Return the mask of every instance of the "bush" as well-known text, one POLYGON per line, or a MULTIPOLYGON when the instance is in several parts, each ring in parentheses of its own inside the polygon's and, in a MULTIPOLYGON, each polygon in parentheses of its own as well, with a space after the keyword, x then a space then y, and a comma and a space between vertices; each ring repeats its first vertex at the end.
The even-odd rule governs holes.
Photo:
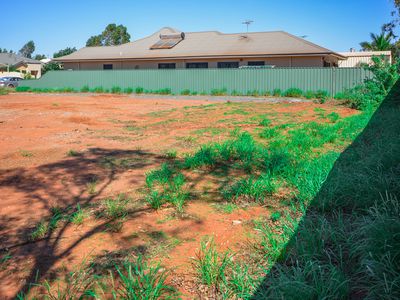
POLYGON ((89 87, 90 86, 86 85, 82 87, 80 91, 83 93, 86 93, 90 91, 89 87))
POLYGON ((138 94, 142 94, 144 91, 145 90, 141 87, 137 87, 135 90, 135 93, 138 94))
POLYGON ((18 92, 27 92, 31 90, 31 88, 26 86, 19 86, 15 88, 15 91, 18 92))
POLYGON ((287 97, 297 97, 297 98, 302 96, 303 95, 303 91, 301 89, 295 88, 289 88, 289 89, 285 91, 284 96, 287 97))
POLYGON ((370 66, 364 66, 365 69, 371 71, 373 75, 372 78, 366 79, 363 84, 357 86, 351 89, 349 89, 335 95, 335 99, 345 100, 347 105, 352 108, 364 110, 370 109, 378 106, 383 100, 399 78, 398 69, 399 71, 400 60, 393 64, 390 64, 382 55, 381 57, 372 57, 373 64, 370 66))
POLYGON ((312 91, 309 90, 304 93, 304 97, 307 99, 311 99, 315 98, 315 93, 312 91))
POLYGON ((125 88, 124 91, 124 93, 128 94, 132 94, 134 90, 131 88, 125 88))
POLYGON ((94 88, 91 90, 91 92, 96 93, 104 93, 104 90, 102 86, 98 86, 94 88))
POLYGON ((180 94, 183 95, 190 95, 191 93, 189 89, 185 89, 183 90, 182 90, 180 94))
POLYGON ((282 95, 282 93, 281 89, 275 89, 272 91, 272 95, 276 97, 278 97, 282 95))
POLYGON ((212 89, 211 91, 211 95, 214 96, 223 96, 228 94, 227 91, 227 89, 225 88, 221 89, 212 89))
POLYGON ((165 89, 160 89, 154 92, 157 94, 165 95, 169 95, 173 93, 172 92, 170 88, 163 88, 165 89))
POLYGON ((111 89, 111 93, 115 94, 119 94, 123 91, 122 90, 121 88, 117 86, 113 86, 111 89))

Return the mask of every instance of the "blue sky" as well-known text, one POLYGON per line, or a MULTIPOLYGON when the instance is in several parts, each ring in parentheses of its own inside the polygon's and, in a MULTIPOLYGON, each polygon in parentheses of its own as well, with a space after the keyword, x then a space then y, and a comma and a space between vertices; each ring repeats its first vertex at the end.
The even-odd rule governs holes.
POLYGON ((152 0, 143 1, 127 0, 30 0, 28 1, 13 1, 10 13, 1 13, 0 26, 3 30, 0 36, 0 47, 18 51, 27 40, 34 40, 36 47, 36 53, 51 55, 58 50, 70 46, 81 48, 91 35, 99 34, 108 23, 125 24, 134 40, 143 37, 165 26, 175 27, 183 31, 195 31, 216 30, 227 33, 242 32, 246 30, 242 22, 247 19, 255 20, 249 31, 284 30, 296 35, 308 35, 307 39, 335 51, 346 51, 351 47, 359 48, 359 42, 369 39, 369 32, 379 32, 382 24, 391 20, 392 0, 299 0, 239 0, 213 0, 191 1, 172 0, 168 1, 152 0), (11 12, 18 12, 17 16, 11 12))

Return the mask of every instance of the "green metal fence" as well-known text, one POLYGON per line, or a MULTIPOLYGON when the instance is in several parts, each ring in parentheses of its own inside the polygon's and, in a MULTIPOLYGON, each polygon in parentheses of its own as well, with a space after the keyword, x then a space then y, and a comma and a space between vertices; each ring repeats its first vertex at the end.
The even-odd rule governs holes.
POLYGON ((45 74, 41 79, 24 81, 23 86, 28 86, 32 88, 72 88, 78 90, 86 85, 90 88, 101 87, 108 89, 117 86, 123 88, 134 88, 141 87, 147 90, 156 90, 168 88, 174 93, 179 93, 185 89, 200 93, 209 93, 214 89, 226 89, 228 93, 236 92, 242 94, 255 90, 261 92, 276 89, 300 88, 304 91, 326 90, 332 95, 360 83, 372 74, 362 68, 274 68, 272 69, 204 69, 148 70, 123 70, 69 71, 52 71, 45 74))

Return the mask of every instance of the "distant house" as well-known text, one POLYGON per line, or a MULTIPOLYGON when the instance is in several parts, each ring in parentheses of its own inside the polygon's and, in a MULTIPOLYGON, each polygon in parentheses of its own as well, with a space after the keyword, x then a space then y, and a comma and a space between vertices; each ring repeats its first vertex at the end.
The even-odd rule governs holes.
POLYGON ((372 62, 372 57, 375 56, 384 56, 391 64, 392 60, 392 55, 391 51, 363 51, 357 52, 351 49, 351 51, 349 52, 340 52, 338 53, 345 57, 348 58, 344 60, 340 60, 338 66, 341 67, 359 67, 363 64, 371 64, 372 62))
POLYGON ((226 34, 215 31, 199 32, 183 32, 166 27, 149 36, 132 42, 117 46, 97 47, 85 47, 69 55, 54 59, 54 60, 64 63, 64 69, 81 70, 142 69, 222 68, 237 68, 246 66, 255 67, 326 67, 337 66, 339 61, 346 58, 340 54, 283 31, 261 32, 226 34))
POLYGON ((10 76, 5 73, 16 70, 20 75, 21 73, 21 78, 25 74, 30 74, 36 78, 41 78, 41 68, 42 64, 40 61, 20 56, 16 54, 12 53, 0 53, 0 76, 10 76))

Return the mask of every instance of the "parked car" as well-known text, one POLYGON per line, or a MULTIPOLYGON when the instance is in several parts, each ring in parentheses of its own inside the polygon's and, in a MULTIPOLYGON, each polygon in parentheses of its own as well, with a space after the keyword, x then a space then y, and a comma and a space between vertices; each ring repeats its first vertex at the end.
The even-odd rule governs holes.
POLYGON ((4 78, 0 78, 0 87, 5 87, 14 88, 18 86, 20 81, 22 80, 22 78, 16 77, 2 77, 4 78))

